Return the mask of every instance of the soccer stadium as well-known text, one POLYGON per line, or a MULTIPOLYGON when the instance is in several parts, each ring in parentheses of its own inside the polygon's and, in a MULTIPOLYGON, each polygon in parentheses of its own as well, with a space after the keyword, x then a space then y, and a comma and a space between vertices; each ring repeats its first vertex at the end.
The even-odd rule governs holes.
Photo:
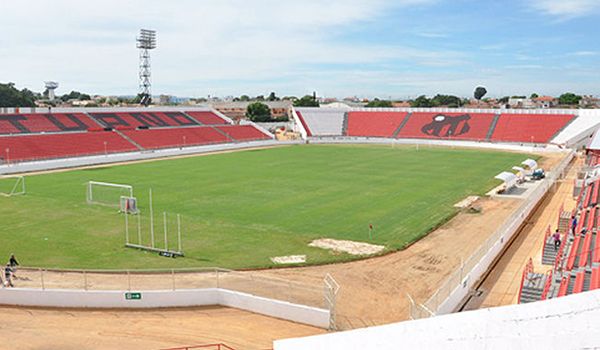
MULTIPOLYGON (((1 275, 0 302, 0 349, 24 349, 303 350, 424 348, 429 349, 590 349, 600 344, 594 324, 600 316, 600 110, 586 103, 542 96, 481 99, 488 91, 478 84, 473 98, 422 107, 417 101, 426 95, 401 101, 349 98, 329 103, 315 94, 290 99, 281 119, 271 117, 279 97, 229 100, 219 106, 214 98, 181 102, 151 93, 152 78, 178 73, 157 54, 160 74, 151 76, 150 53, 157 49, 156 30, 141 29, 135 42, 139 55, 139 93, 133 98, 84 98, 76 91, 57 98, 58 82, 45 81, 46 90, 27 105, 0 91, 0 255, 10 257, 1 275), (253 107, 267 108, 269 122, 253 118, 253 107), (235 102, 245 102, 243 111, 236 110, 235 102)), ((246 85, 252 80, 235 70, 209 81, 235 85, 234 74, 246 85)), ((560 26, 581 15, 578 7, 548 25, 560 26)), ((376 15, 370 12, 354 32, 366 33, 376 15)), ((235 26, 227 16, 207 10, 207 28, 214 17, 235 26)), ((329 22, 346 6, 323 9, 329 22)), ((292 7, 304 27, 310 23, 299 7, 292 7)), ((507 45, 481 47, 481 51, 510 50, 507 45)), ((447 38, 445 33, 425 33, 430 40, 447 38)), ((361 60, 342 64, 370 70, 361 60)), ((578 51, 567 57, 591 57, 590 51, 578 51)), ((178 77, 170 84, 197 84, 178 77)), ((281 25, 293 16, 286 6, 281 25)), ((100 46, 116 39, 101 35, 100 46)), ((417 53, 419 60, 433 59, 431 54, 417 53)), ((80 83, 94 80, 78 74, 76 81, 80 83)), ((168 48, 178 41, 166 35, 168 48)), ((447 51, 445 60, 461 59, 447 51)), ((415 1, 416 6, 431 6, 430 2, 415 1)), ((555 7, 542 15, 557 16, 555 7)), ((403 46, 402 56, 415 53, 403 46)), ((333 66, 328 57, 319 63, 333 66)), ((404 11, 414 3, 398 5, 404 11)), ((23 96, 35 95, 24 88, 23 96)), ((225 67, 230 57, 223 53, 225 67)))

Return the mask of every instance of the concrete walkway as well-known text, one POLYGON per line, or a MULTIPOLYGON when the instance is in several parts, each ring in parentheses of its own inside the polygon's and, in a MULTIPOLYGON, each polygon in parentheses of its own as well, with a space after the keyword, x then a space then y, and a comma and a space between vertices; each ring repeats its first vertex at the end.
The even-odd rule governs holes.
POLYGON ((575 201, 572 196, 573 182, 577 174, 577 170, 583 165, 583 159, 576 159, 571 165, 565 178, 557 186, 555 191, 550 193, 542 202, 516 238, 478 289, 478 293, 470 299, 463 310, 469 310, 513 304, 517 303, 522 271, 527 261, 531 258, 534 265, 534 271, 544 273, 549 270, 552 266, 541 264, 544 236, 549 225, 553 231, 556 227, 559 213, 561 206, 568 210, 574 209, 575 201))

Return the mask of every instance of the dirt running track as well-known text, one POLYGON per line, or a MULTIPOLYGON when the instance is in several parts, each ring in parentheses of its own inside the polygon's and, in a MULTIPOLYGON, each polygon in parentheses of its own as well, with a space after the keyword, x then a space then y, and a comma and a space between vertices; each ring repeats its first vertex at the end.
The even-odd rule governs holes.
MULTIPOLYGON (((4 317, 0 324, 0 349, 98 349, 111 348, 134 349, 154 349, 211 342, 224 342, 238 349, 253 349, 270 348, 272 340, 321 333, 322 330, 270 318, 238 310, 214 307, 179 310, 117 311, 52 310, 25 308, 0 308, 4 317)), ((421 302, 433 293, 449 273, 453 271, 489 237, 495 230, 522 202, 518 199, 485 199, 480 201, 483 210, 482 214, 461 213, 453 220, 405 250, 380 257, 349 263, 311 267, 256 271, 252 274, 283 278, 302 283, 320 284, 327 273, 331 274, 342 287, 338 298, 337 311, 338 324, 341 330, 406 320, 408 316, 407 292, 421 302)), ((562 159, 562 155, 546 155, 542 165, 548 170, 562 159)), ((73 287, 81 289, 81 279, 73 280, 73 287)), ((69 282, 59 276, 61 286, 69 282)))
POLYGON ((238 350, 272 349, 272 340, 324 333, 324 330, 292 323, 234 309, 213 307, 141 311, 103 310, 61 310, 26 308, 0 307, 2 318, 0 322, 0 349, 62 350, 79 349, 93 350, 100 349, 160 349, 179 346, 218 343, 224 343, 238 350))

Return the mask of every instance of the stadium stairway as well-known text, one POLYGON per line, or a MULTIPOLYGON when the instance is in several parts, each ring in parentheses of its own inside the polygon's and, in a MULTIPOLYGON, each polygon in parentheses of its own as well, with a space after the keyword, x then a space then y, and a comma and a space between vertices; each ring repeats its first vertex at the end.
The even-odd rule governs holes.
POLYGON ((523 285, 520 297, 519 303, 528 303, 537 301, 541 300, 543 291, 546 283, 547 275, 542 273, 530 272, 532 273, 528 273, 523 285))
POLYGON ((140 150, 146 150, 143 147, 128 136, 124 134, 124 133, 120 131, 115 129, 114 131, 122 137, 138 148, 140 150))
POLYGON ((345 112, 344 115, 342 127, 342 134, 343 136, 347 136, 348 134, 348 112, 345 112))
POLYGON ((497 124, 501 115, 500 113, 496 113, 493 119, 489 129, 486 135, 485 140, 489 142, 495 130, 497 124))
MULTIPOLYGON (((558 250, 554 248, 554 240, 551 235, 547 237, 544 247, 542 255, 542 264, 545 265, 554 265, 555 263, 558 250)), ((564 244, 565 242, 561 243, 564 244)))
POLYGON ((396 139, 404 127, 408 122, 411 116, 412 116, 412 112, 409 112, 404 119, 398 127, 394 132, 392 136, 392 138, 396 139))

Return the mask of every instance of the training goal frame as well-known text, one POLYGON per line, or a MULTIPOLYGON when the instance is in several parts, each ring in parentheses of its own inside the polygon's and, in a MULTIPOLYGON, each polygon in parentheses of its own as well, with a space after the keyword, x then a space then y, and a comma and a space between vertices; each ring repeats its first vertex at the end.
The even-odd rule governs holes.
POLYGON ((113 188, 118 188, 127 192, 125 197, 134 198, 133 191, 133 186, 129 185, 112 183, 93 181, 88 181, 86 191, 86 202, 89 204, 106 205, 104 206, 120 207, 121 203, 122 192, 115 196, 114 203, 110 203, 109 201, 100 201, 94 198, 94 194, 93 190, 94 186, 113 188))
POLYGON ((0 196, 7 197, 9 197, 19 195, 24 195, 26 192, 25 178, 23 176, 20 176, 16 177, 11 177, 16 179, 16 181, 10 192, 0 192, 0 196))

